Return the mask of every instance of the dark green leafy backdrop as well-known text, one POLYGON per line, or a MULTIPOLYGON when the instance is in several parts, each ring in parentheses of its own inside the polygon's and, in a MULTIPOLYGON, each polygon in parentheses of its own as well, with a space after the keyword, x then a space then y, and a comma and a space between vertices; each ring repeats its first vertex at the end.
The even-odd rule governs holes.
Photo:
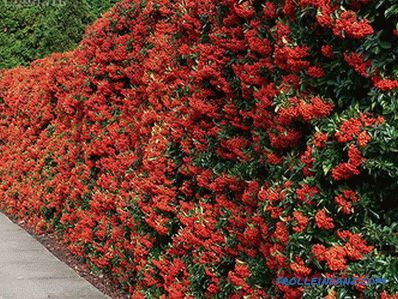
POLYGON ((20 65, 27 65, 33 60, 47 56, 54 52, 63 52, 73 49, 81 39, 85 31, 86 26, 99 17, 113 5, 118 0, 42 0, 35 3, 27 1, 10 0, 6 1, 0 1, 0 68, 11 68, 20 65))

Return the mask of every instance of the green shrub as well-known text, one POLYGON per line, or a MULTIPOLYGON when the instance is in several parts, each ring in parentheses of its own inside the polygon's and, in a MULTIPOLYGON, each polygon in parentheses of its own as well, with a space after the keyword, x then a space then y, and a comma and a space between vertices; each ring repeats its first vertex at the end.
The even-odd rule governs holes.
POLYGON ((12 0, 0 2, 0 68, 10 68, 21 65, 26 66, 33 60, 47 56, 54 52, 61 52, 68 51, 74 48, 81 39, 84 33, 87 24, 91 23, 114 4, 117 0, 92 1, 82 0, 62 0, 58 1, 44 0, 41 1, 42 5, 38 4, 22 4, 24 1, 12 0))

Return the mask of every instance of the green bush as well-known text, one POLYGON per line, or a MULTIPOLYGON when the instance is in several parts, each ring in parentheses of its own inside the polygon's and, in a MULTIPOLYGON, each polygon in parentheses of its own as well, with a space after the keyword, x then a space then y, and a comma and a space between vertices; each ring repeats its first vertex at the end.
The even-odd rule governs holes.
POLYGON ((118 1, 116 0, 106 0, 102 1, 98 0, 91 1, 83 0, 62 0, 58 1, 42 0, 35 4, 22 4, 29 1, 8 0, 0 2, 0 68, 10 68, 21 65, 26 66, 33 60, 47 56, 54 52, 61 52, 68 51, 74 48, 81 39, 84 33, 87 24, 91 23, 118 1))

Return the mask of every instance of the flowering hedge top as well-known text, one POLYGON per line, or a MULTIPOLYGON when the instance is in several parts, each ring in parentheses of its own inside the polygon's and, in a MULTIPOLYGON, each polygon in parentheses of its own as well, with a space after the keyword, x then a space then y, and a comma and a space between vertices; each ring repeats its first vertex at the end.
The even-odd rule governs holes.
POLYGON ((397 92, 398 85, 396 24, 398 9, 393 0, 369 1, 240 1, 230 0, 212 1, 126 0, 88 29, 86 38, 74 52, 39 60, 29 69, 20 68, 2 73, 0 85, 1 106, 0 207, 24 219, 39 231, 57 230, 72 252, 81 257, 96 270, 109 272, 136 298, 396 298, 397 286, 397 206, 394 195, 397 190, 398 166, 396 151, 398 143, 397 92), (275 285, 275 277, 368 276, 386 276, 389 282, 385 285, 338 288, 309 288, 275 285))

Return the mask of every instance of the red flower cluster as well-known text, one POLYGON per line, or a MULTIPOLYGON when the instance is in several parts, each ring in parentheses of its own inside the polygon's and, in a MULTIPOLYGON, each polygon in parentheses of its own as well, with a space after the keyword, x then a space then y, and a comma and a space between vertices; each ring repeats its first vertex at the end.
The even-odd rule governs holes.
POLYGON ((396 89, 398 89, 398 80, 384 79, 379 79, 377 76, 372 78, 375 87, 383 91, 388 91, 396 89))
POLYGON ((347 231, 342 231, 338 233, 340 238, 348 241, 343 245, 335 245, 329 248, 326 248, 322 245, 317 244, 312 247, 312 252, 315 257, 320 261, 326 263, 330 270, 335 271, 342 271, 346 270, 348 260, 358 260, 362 259, 363 255, 371 252, 373 248, 371 246, 367 246, 359 234, 353 234, 347 231))
POLYGON ((295 227, 293 227, 293 230, 296 232, 302 232, 307 226, 309 222, 308 217, 304 216, 301 211, 294 211, 293 214, 294 218, 297 223, 295 227))
POLYGON ((360 174, 359 166, 364 162, 364 158, 362 156, 361 152, 353 145, 349 146, 348 155, 349 159, 348 162, 341 163, 332 170, 332 175, 333 179, 337 181, 342 180, 346 180, 352 177, 353 176, 360 174))
POLYGON ((398 299, 398 295, 394 295, 394 294, 389 295, 388 293, 384 291, 383 294, 382 292, 379 299, 398 299))
POLYGON ((360 39, 365 37, 374 33, 374 31, 372 27, 367 20, 358 21, 356 15, 355 11, 349 11, 349 10, 341 13, 340 17, 337 19, 333 29, 334 34, 337 36, 342 37, 346 36, 350 38, 356 39, 360 39))
POLYGON ((301 187, 296 189, 297 199, 302 202, 307 203, 311 203, 311 200, 315 195, 319 194, 319 190, 317 187, 313 187, 309 186, 306 184, 302 184, 301 187))
POLYGON ((330 59, 334 58, 333 47, 330 45, 325 45, 321 47, 321 53, 326 57, 330 59))
POLYGON ((374 30, 367 19, 359 20, 358 21, 356 12, 352 10, 345 10, 340 13, 338 18, 334 21, 332 15, 337 13, 338 5, 328 0, 324 1, 306 0, 300 0, 300 6, 303 7, 312 6, 320 10, 316 17, 317 21, 320 26, 330 28, 337 37, 341 38, 361 39, 373 34, 374 30))
POLYGON ((376 125, 380 124, 384 121, 382 117, 373 118, 368 114, 361 114, 359 118, 351 118, 343 121, 339 131, 335 133, 336 139, 337 137, 338 142, 342 143, 346 143, 352 141, 356 139, 360 147, 364 147, 371 139, 371 137, 366 130, 366 128, 376 125))
POLYGON ((317 212, 315 216, 315 221, 318 228, 329 230, 335 227, 333 220, 331 217, 327 217, 326 215, 326 211, 323 207, 323 209, 317 212))
POLYGON ((352 209, 352 202, 357 202, 358 199, 357 198, 356 193, 351 190, 346 190, 342 193, 344 194, 337 195, 335 198, 335 202, 340 206, 341 210, 344 214, 350 214, 353 212, 352 209))
POLYGON ((316 132, 315 134, 314 132, 313 142, 314 146, 318 148, 323 148, 327 145, 325 143, 327 142, 328 138, 329 137, 327 133, 316 132))
POLYGON ((369 74, 368 70, 371 66, 372 64, 370 60, 365 59, 364 55, 363 54, 355 53, 356 52, 351 53, 345 52, 344 54, 344 58, 347 63, 352 67, 353 67, 355 71, 365 78, 369 76, 369 74))
POLYGON ((280 124, 285 125, 291 125, 295 120, 301 119, 308 122, 317 119, 323 118, 327 116, 332 112, 334 105, 326 102, 317 97, 312 98, 308 100, 300 100, 296 97, 294 97, 289 99, 289 107, 280 109, 276 119, 280 124))
POLYGON ((325 71, 321 68, 323 67, 317 66, 313 66, 308 68, 308 72, 309 76, 313 77, 314 78, 321 78, 325 76, 325 71))

